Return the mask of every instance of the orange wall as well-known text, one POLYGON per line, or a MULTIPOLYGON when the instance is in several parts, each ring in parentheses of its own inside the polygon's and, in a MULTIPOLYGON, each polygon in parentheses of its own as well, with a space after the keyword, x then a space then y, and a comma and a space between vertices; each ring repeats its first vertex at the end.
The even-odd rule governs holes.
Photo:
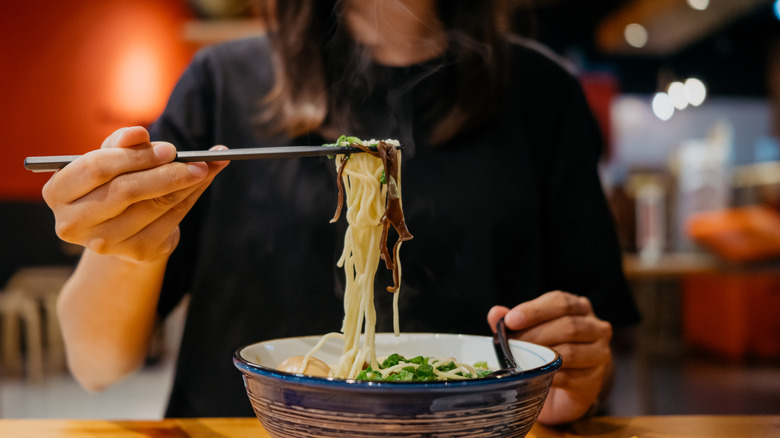
POLYGON ((163 108, 168 94, 193 53, 194 47, 182 40, 182 24, 190 17, 186 0, 72 0, 57 2, 42 0, 29 0, 18 2, 5 2, 0 13, 0 130, 2 137, 0 152, 0 199, 40 199, 40 189, 51 174, 35 174, 24 169, 23 163, 25 156, 79 154, 98 147, 106 136, 119 127, 151 122, 163 108))
MULTIPOLYGON (((0 10, 0 132, 3 140, 0 149, 0 199, 39 200, 41 188, 51 174, 35 174, 24 169, 23 162, 26 156, 80 154, 99 147, 104 138, 119 127, 150 123, 159 114, 172 87, 194 52, 195 46, 182 41, 182 24, 191 17, 186 0, 70 0, 64 1, 29 0, 5 3, 0 10)), ((581 78, 608 141, 608 102, 617 90, 614 78, 595 75, 581 78)))

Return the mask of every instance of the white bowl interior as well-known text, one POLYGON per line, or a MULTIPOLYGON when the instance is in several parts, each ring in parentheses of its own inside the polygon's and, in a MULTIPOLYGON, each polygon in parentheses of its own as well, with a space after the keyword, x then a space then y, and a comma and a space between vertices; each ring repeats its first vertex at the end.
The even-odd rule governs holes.
MULTIPOLYGON (((378 358, 397 353, 409 358, 419 355, 433 357, 451 357, 458 361, 471 364, 485 360, 491 369, 498 369, 498 365, 492 339, 484 336, 418 333, 403 333, 397 338, 391 333, 378 333, 376 337, 376 346, 378 358)), ((248 346, 241 350, 240 355, 251 363, 274 369, 288 357, 307 354, 321 339, 320 335, 303 337, 278 339, 262 342, 248 346)), ((556 355, 554 351, 546 347, 522 341, 510 340, 510 347, 521 370, 528 370, 544 366, 554 361, 556 355)), ((313 355, 331 366, 337 364, 342 351, 343 342, 337 338, 331 338, 313 355)))

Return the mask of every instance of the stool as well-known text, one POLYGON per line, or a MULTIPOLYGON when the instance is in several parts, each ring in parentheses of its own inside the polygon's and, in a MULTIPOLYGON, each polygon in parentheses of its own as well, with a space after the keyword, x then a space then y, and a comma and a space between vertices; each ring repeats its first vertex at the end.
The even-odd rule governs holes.
POLYGON ((15 369, 11 362, 19 363, 19 353, 15 353, 10 350, 18 347, 19 330, 13 333, 14 315, 25 315, 26 339, 29 353, 28 364, 31 379, 35 379, 38 366, 33 356, 41 352, 40 368, 43 369, 43 351, 46 352, 46 364, 48 369, 54 371, 64 370, 65 366, 64 345, 56 311, 56 301, 61 289, 73 271, 72 266, 35 266, 21 268, 15 272, 5 286, 10 296, 7 300, 8 312, 4 318, 4 325, 7 321, 12 332, 4 335, 5 340, 4 355, 8 360, 11 372, 15 369), (33 307, 37 315, 37 325, 33 326, 35 319, 32 315, 33 307), (42 325, 45 326, 45 337, 43 334, 42 325), (10 338, 16 336, 16 343, 10 338), (37 346, 42 346, 38 351, 37 346))
POLYGON ((12 376, 22 375, 23 363, 22 350, 20 345, 21 333, 20 326, 24 326, 24 335, 27 358, 28 379, 32 382, 39 383, 43 381, 43 352, 40 307, 35 299, 18 290, 5 290, 0 293, 0 315, 2 319, 2 357, 3 373, 12 376))

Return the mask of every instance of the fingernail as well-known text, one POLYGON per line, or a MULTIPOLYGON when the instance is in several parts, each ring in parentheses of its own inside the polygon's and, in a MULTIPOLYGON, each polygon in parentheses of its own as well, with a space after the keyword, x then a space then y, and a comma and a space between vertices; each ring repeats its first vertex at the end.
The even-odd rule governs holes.
POLYGON ((170 161, 175 157, 175 152, 170 144, 164 143, 160 143, 162 144, 157 144, 152 148, 156 158, 162 161, 170 161))
POLYGON ((188 169, 193 176, 198 178, 202 178, 207 174, 208 170, 208 166, 204 163, 188 163, 188 169))

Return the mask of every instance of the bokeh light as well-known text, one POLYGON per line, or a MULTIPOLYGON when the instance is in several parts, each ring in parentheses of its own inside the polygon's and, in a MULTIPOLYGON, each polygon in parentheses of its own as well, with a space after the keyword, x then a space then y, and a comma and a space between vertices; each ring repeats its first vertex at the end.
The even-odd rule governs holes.
POLYGON ((624 36, 627 43, 632 46, 638 48, 642 48, 647 44, 648 38, 648 33, 644 26, 640 24, 636 23, 632 23, 627 25, 624 31, 624 36))
POLYGON ((709 0, 687 0, 688 5, 692 8, 698 10, 702 10, 702 11, 707 9, 709 5, 709 0))
POLYGON ((689 104, 684 84, 679 81, 673 81, 666 90, 673 104, 676 109, 681 110, 685 109, 689 104))
POLYGON ((707 90, 705 84, 700 80, 696 78, 690 78, 685 81, 684 87, 687 100, 690 104, 694 106, 698 106, 702 104, 706 98, 707 94, 707 90))
POLYGON ((654 95, 652 102, 652 106, 653 112, 660 120, 666 121, 670 119, 674 113, 675 108, 670 97, 667 93, 663 92, 659 92, 654 95))

